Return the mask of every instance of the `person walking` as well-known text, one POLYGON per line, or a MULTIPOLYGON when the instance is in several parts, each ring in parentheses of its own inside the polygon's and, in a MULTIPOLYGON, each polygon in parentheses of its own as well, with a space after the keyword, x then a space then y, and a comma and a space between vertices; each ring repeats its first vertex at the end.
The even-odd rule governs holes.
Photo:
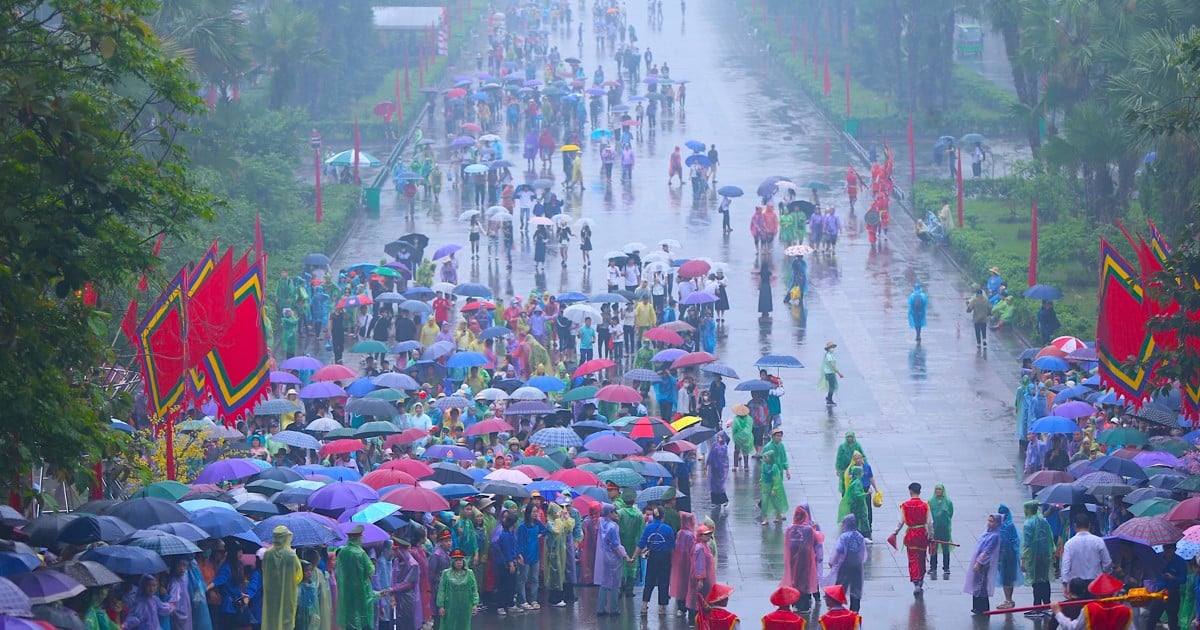
POLYGON ((764 259, 761 263, 759 268, 758 311, 760 315, 760 319, 769 319, 773 308, 773 302, 771 284, 772 277, 770 264, 768 260, 764 259))
POLYGON ((826 391, 826 405, 830 407, 837 405, 832 398, 838 389, 838 378, 844 378, 843 373, 838 369, 836 357, 832 351, 837 348, 837 344, 831 341, 827 341, 824 347, 820 377, 821 379, 818 383, 818 389, 826 391))
POLYGON ((950 571, 949 561, 951 545, 946 543, 952 542, 952 533, 951 523, 954 512, 953 502, 948 497, 943 484, 937 484, 934 489, 934 495, 929 504, 933 525, 932 539, 929 549, 929 574, 932 580, 936 578, 938 564, 937 559, 939 548, 941 552, 944 573, 942 579, 949 579, 950 571))
POLYGON ((902 528, 906 528, 903 544, 906 547, 910 582, 914 585, 914 594, 922 593, 925 572, 926 556, 929 545, 929 530, 933 525, 930 507, 920 496, 922 488, 918 482, 911 482, 908 487, 911 498, 900 504, 900 518, 898 524, 887 540, 895 549, 897 536, 902 528))
POLYGON ((666 615, 670 597, 670 592, 672 553, 675 548, 676 535, 673 529, 663 521, 663 512, 661 507, 655 507, 651 512, 651 522, 643 530, 638 542, 635 555, 646 560, 646 567, 642 597, 641 616, 647 616, 652 594, 656 588, 660 616, 666 615))
POLYGON ((716 510, 721 510, 729 501, 726 491, 726 486, 729 470, 729 458, 726 434, 721 430, 714 438, 714 444, 705 462, 708 478, 711 502, 716 510))
MULTIPOLYGON (((676 600, 676 616, 684 616, 687 611, 687 593, 692 574, 692 551, 696 543, 695 515, 689 512, 679 512, 680 525, 676 530, 675 546, 672 552, 669 595, 676 600)), ((664 510, 664 522, 668 522, 664 510)))
POLYGON ((597 616, 616 616, 620 614, 618 608, 618 595, 621 585, 623 565, 629 561, 629 555, 621 544, 617 521, 617 508, 611 504, 607 504, 603 506, 596 545, 596 554, 594 583, 600 588, 597 606, 597 616))
POLYGON ((297 604, 298 586, 304 576, 300 561, 291 547, 292 533, 286 526, 279 525, 272 531, 272 545, 263 554, 262 580, 263 608, 261 623, 262 630, 291 630, 295 625, 297 604))
POLYGON ((792 525, 785 531, 784 546, 785 565, 781 588, 790 588, 797 590, 799 603, 798 610, 802 613, 808 612, 813 601, 813 595, 818 592, 818 572, 815 552, 818 539, 823 539, 823 535, 813 529, 807 510, 801 505, 794 510, 792 525))
POLYGON ((337 625, 345 630, 375 630, 374 597, 370 579, 375 573, 374 564, 362 546, 363 526, 357 525, 347 533, 347 544, 337 552, 335 570, 337 589, 337 625))
POLYGON ((967 303, 967 312, 972 314, 972 318, 977 348, 987 349, 987 325, 992 311, 992 307, 987 297, 984 289, 980 287, 967 303))
POLYGON ((996 513, 988 516, 986 531, 979 537, 975 550, 970 561, 963 592, 972 596, 972 614, 981 616, 990 609, 990 597, 994 591, 999 565, 997 560, 1000 544, 1000 530, 1003 520, 1003 515, 996 513))
MULTIPOLYGON (((1049 604, 1051 600, 1050 580, 1053 568, 1054 536, 1048 521, 1041 514, 1040 503, 1036 500, 1031 500, 1024 503, 1025 522, 1023 528, 1023 539, 1020 560, 1026 583, 1032 586, 1033 594, 1033 606, 1049 604)), ((1048 611, 1030 611, 1025 613, 1026 617, 1049 617, 1048 611)))
POLYGON ((707 525, 700 525, 697 530, 695 543, 692 552, 692 563, 687 598, 688 626, 695 626, 697 613, 707 605, 707 599, 709 594, 716 582, 716 563, 710 544, 713 534, 713 529, 707 525))
MULTIPOLYGON (((830 571, 826 576, 824 586, 839 585, 844 591, 850 610, 857 612, 860 609, 864 577, 864 566, 866 558, 866 540, 858 530, 857 519, 852 513, 842 518, 841 531, 830 564, 830 571)), ((842 604, 847 604, 844 597, 842 604)))
POLYGON ((913 290, 908 299, 908 322, 911 328, 915 329, 915 340, 918 345, 921 341, 921 331, 926 325, 926 314, 928 298, 920 283, 914 283, 913 290))
POLYGON ((740 467, 749 472, 749 459, 755 452, 755 441, 753 433, 753 427, 754 423, 747 405, 739 403, 730 408, 735 416, 729 423, 734 445, 733 470, 737 471, 740 467))

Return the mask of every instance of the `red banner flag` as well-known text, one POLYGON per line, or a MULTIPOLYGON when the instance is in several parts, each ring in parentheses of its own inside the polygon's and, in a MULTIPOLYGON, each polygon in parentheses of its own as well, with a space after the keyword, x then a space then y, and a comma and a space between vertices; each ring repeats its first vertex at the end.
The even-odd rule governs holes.
POLYGON ((791 34, 791 47, 792 57, 796 56, 798 49, 798 44, 797 35, 794 30, 791 34))
POLYGON ((211 387, 211 383, 206 383, 202 367, 204 358, 215 349, 218 341, 232 332, 233 317, 232 280, 233 252, 230 248, 218 261, 215 255, 206 255, 191 272, 186 297, 186 342, 188 376, 191 393, 199 400, 204 392, 211 387))
POLYGON ((1113 387, 1117 394, 1125 397, 1128 402, 1140 402, 1143 398, 1149 375, 1145 362, 1149 357, 1150 346, 1143 307, 1144 293, 1136 270, 1106 240, 1101 239, 1100 305, 1097 324, 1097 352, 1100 365, 1101 387, 1113 387), (1131 361, 1135 362, 1131 368, 1125 365, 1131 361))
POLYGON ((910 111, 908 120, 907 131, 907 141, 909 152, 910 178, 910 185, 915 184, 915 141, 913 115, 910 111))
POLYGON ((1029 265, 1027 284, 1031 287, 1037 284, 1037 279, 1038 275, 1037 270, 1039 251, 1039 227, 1038 204, 1037 198, 1035 196, 1032 203, 1031 218, 1031 233, 1030 242, 1029 265))
POLYGON ((315 223, 320 224, 323 218, 322 196, 321 189, 321 177, 322 173, 321 154, 319 147, 314 152, 315 186, 315 200, 316 204, 315 217, 315 223))
POLYGON ((187 268, 182 268, 142 319, 137 330, 140 363, 150 408, 159 418, 164 418, 171 407, 178 403, 183 393, 186 364, 184 337, 184 302, 187 283, 187 268))
POLYGON ((231 424, 252 411, 254 405, 264 396, 269 384, 269 368, 267 344, 263 322, 263 299, 262 280, 257 263, 246 266, 244 257, 233 267, 241 274, 235 275, 232 291, 232 324, 229 333, 218 340, 216 348, 204 358, 208 377, 213 381, 212 390, 225 415, 224 422, 231 424))
POLYGON ((361 149, 361 141, 358 120, 357 116, 354 117, 353 140, 353 162, 352 181, 356 184, 360 184, 359 169, 361 149))
POLYGON ((957 169, 956 167, 957 203, 957 227, 963 228, 963 189, 962 166, 961 151, 956 151, 957 169))

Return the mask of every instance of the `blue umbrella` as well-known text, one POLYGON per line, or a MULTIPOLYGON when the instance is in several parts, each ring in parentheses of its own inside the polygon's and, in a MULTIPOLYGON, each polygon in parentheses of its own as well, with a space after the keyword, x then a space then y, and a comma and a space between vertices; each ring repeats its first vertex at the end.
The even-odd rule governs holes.
POLYGON ((536 481, 527 485, 525 488, 531 492, 535 490, 544 494, 548 492, 555 493, 571 492, 571 487, 561 481, 549 480, 536 481))
POLYGON ((1101 456, 1092 461, 1092 465, 1099 470, 1116 474, 1125 477, 1143 480, 1149 479, 1142 467, 1133 461, 1119 457, 1107 456, 1101 456))
POLYGON ((9 577, 22 573, 26 573, 31 571, 41 565, 41 560, 36 556, 28 553, 12 552, 0 552, 0 576, 9 577))
POLYGON ((209 533, 194 524, 190 523, 167 523, 149 526, 148 530, 165 532, 179 537, 192 542, 196 542, 208 539, 212 537, 209 533))
POLYGON ((798 359, 790 355, 784 355, 768 354, 757 360, 754 364, 757 367, 794 368, 802 368, 804 367, 798 359))
MULTIPOLYGON (((539 445, 545 447, 565 447, 565 448, 581 446, 583 442, 577 433, 571 429, 563 427, 552 427, 539 430, 530 436, 530 443, 539 445)), ((607 424, 604 429, 607 430, 607 424)))
POLYGON ((294 469, 308 475, 321 475, 332 478, 336 481, 357 481, 362 478, 359 472, 347 467, 339 466, 334 466, 326 467, 318 465, 305 465, 293 467, 294 469))
MULTIPOLYGON (((400 353, 416 351, 421 349, 422 347, 419 341, 413 340, 406 341, 403 341, 396 344, 390 349, 390 352, 395 353, 400 353)), ((403 304, 407 304, 414 301, 410 301, 403 304)))
POLYGON ((588 296, 582 293, 576 292, 566 292, 557 296, 557 302, 563 303, 584 302, 588 300, 588 296))
POLYGON ((414 390, 419 388, 419 384, 409 375, 400 373, 388 372, 372 378, 371 382, 378 387, 394 388, 400 390, 414 390))
POLYGON ((598 486, 578 486, 572 489, 577 494, 581 496, 587 496, 592 499, 604 503, 610 503, 611 501, 607 495, 606 489, 598 486))
POLYGON ((730 198, 734 198, 742 196, 744 192, 739 186, 727 185, 719 188, 716 192, 721 196, 730 198))
POLYGON ((1060 372, 1065 371, 1069 369, 1069 364, 1063 359, 1053 356, 1048 355, 1033 360, 1033 366, 1045 371, 1060 372))
POLYGON ((706 144, 702 142, 693 139, 685 142, 685 146, 695 152, 700 152, 706 150, 706 144))
MULTIPOLYGON (((427 315, 432 313, 432 308, 430 304, 426 302, 417 300, 406 300, 399 305, 399 309, 411 313, 425 314, 427 315)), ((404 343, 414 343, 411 341, 407 342, 401 342, 404 343)), ((420 347, 419 342, 418 341, 417 348, 420 347)))
POLYGON ((536 376, 527 381, 527 386, 533 387, 547 393, 561 391, 566 389, 566 384, 558 378, 551 376, 536 376))
POLYGON ((403 292, 403 296, 413 299, 424 297, 433 297, 437 294, 431 288, 422 286, 414 286, 407 289, 403 292))
POLYGON ((167 570, 167 566, 161 557, 155 552, 145 548, 120 545, 111 545, 92 548, 82 555, 79 559, 95 561, 111 571, 121 575, 131 575, 156 574, 167 570))
POLYGON ((210 537, 217 538, 229 536, 248 531, 253 528, 253 523, 249 519, 233 510, 218 508, 205 508, 191 513, 191 523, 208 533, 210 537))
POLYGON ((1053 286, 1038 284, 1028 288, 1022 293, 1023 297, 1032 299, 1050 301, 1062 299, 1063 295, 1061 291, 1053 286))
POLYGON ((471 351, 459 351, 450 356, 445 363, 445 366, 449 368, 465 368, 481 366, 488 363, 488 359, 482 353, 471 351))
POLYGON ((678 348, 669 348, 659 352, 652 357, 652 361, 657 362, 673 362, 687 353, 686 351, 678 348))
POLYGON ((701 154, 694 154, 685 158, 685 164, 688 166, 698 165, 702 167, 710 167, 712 164, 711 160, 705 155, 701 154))
POLYGON ((600 129, 596 129, 591 132, 591 139, 598 140, 604 138, 611 138, 613 134, 610 130, 601 128, 600 129))
POLYGON ((490 471, 489 469, 473 468, 465 469, 465 473, 472 478, 475 483, 482 482, 490 471))
POLYGON ((777 387, 769 381, 758 379, 754 379, 752 380, 748 380, 738 384, 735 388, 735 391, 748 391, 752 392, 757 391, 768 391, 777 387))
POLYGON ((1079 425, 1074 421, 1064 417, 1058 416, 1045 416, 1035 421, 1030 427, 1030 431, 1034 433, 1045 434, 1057 433, 1062 434, 1073 434, 1080 430, 1079 425))
POLYGON ((293 534, 292 544, 297 547, 326 545, 339 540, 343 537, 333 527, 315 519, 297 513, 269 517, 258 524, 254 528, 254 534, 263 542, 271 541, 274 528, 280 525, 287 527, 293 534))
POLYGON ((435 361, 454 352, 455 346, 453 342, 449 341, 438 341, 434 343, 422 353, 421 359, 425 361, 435 361))
POLYGON ((702 371, 728 378, 738 379, 739 377, 735 370, 731 367, 720 363, 712 363, 701 366, 702 371))
POLYGON ((1065 389, 1059 392, 1055 398, 1055 400, 1067 400, 1077 398, 1083 398, 1092 393, 1093 390, 1086 386, 1082 385, 1077 385, 1065 389))
POLYGON ((1114 392, 1099 392, 1089 397, 1089 401, 1099 405, 1115 405, 1119 403, 1119 396, 1114 392))
POLYGON ((492 296, 492 292, 490 288, 485 285, 476 283, 463 283, 456 286, 453 291, 454 295, 465 297, 488 298, 492 296))
POLYGON ((479 494, 479 490, 472 485, 462 484, 445 484, 433 489, 435 492, 448 500, 455 500, 473 496, 479 494))
POLYGON ((441 460, 451 458, 459 461, 474 460, 475 456, 473 452, 464 447, 447 445, 435 445, 426 449, 422 456, 423 459, 430 459, 441 460))
POLYGON ((479 340, 484 340, 503 337, 512 334, 512 330, 503 326, 494 326, 483 330, 478 336, 479 340))
POLYGON ((375 385, 372 381, 370 377, 361 377, 353 382, 345 388, 346 393, 356 397, 362 397, 376 389, 375 385))
POLYGON ((767 197, 775 193, 777 189, 777 182, 782 181, 791 181, 790 179, 782 176, 772 176, 765 179, 758 187, 756 191, 759 196, 763 197, 767 197))

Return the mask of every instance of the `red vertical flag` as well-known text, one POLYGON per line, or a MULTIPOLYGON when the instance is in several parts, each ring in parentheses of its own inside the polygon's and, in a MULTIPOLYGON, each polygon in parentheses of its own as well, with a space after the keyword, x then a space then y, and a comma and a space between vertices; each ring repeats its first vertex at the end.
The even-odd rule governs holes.
POLYGON ((823 93, 826 98, 831 95, 831 83, 828 51, 826 47, 823 54, 823 67, 824 71, 823 78, 823 93))
POLYGON ((812 49, 813 71, 813 81, 819 81, 820 61, 818 41, 818 37, 814 34, 812 49))
POLYGON ((845 114, 847 118, 851 117, 851 95, 850 72, 850 67, 848 63, 845 67, 845 114))
POLYGON ((138 303, 135 299, 131 299, 128 306, 125 314, 119 327, 131 344, 136 343, 138 322, 138 303))
POLYGON ((315 187, 315 198, 316 202, 315 219, 315 223, 320 224, 323 218, 322 196, 321 189, 321 177, 322 173, 321 162, 321 152, 319 147, 314 150, 315 187))
POLYGON ((956 171, 957 197, 957 227, 963 228, 963 188, 962 167, 961 150, 956 151, 957 166, 956 171))
POLYGON ((807 51, 807 27, 803 25, 800 35, 799 48, 802 57, 807 51))
POLYGON ((1031 237, 1029 259, 1029 267, 1027 284, 1031 287, 1037 284, 1037 272, 1039 239, 1038 212, 1038 203, 1035 196, 1032 203, 1031 218, 1031 237))
POLYGON ((791 34, 791 49, 793 58, 797 54, 798 46, 797 35, 794 30, 791 34))
POLYGON ((353 180, 357 185, 359 182, 359 175, 360 153, 361 155, 360 144, 361 146, 359 127, 357 116, 354 118, 353 141, 353 180))
POLYGON ((907 130, 907 139, 909 151, 910 177, 910 185, 915 184, 915 146, 914 135, 913 116, 910 111, 907 130))

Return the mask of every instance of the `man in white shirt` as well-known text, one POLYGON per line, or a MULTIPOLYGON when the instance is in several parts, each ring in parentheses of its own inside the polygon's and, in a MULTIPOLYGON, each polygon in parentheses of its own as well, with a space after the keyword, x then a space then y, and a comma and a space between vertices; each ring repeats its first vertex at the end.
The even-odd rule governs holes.
POLYGON ((1112 560, 1103 539, 1091 534, 1091 515, 1086 511, 1071 515, 1077 533, 1065 543, 1061 563, 1061 579, 1064 595, 1068 594, 1067 586, 1071 579, 1078 577, 1089 581, 1095 579, 1112 565, 1112 560))
POLYGON ((534 204, 534 191, 526 186, 517 195, 519 210, 520 226, 522 230, 526 230, 529 222, 532 208, 534 204))

